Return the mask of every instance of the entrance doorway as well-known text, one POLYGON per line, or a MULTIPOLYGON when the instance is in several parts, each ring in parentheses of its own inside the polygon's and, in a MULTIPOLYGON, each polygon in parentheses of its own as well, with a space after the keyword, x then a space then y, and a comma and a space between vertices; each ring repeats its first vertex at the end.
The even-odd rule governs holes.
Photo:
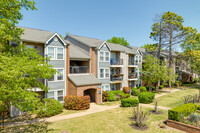
POLYGON ((84 96, 89 95, 90 97, 90 102, 96 102, 95 98, 96 100, 96 89, 88 89, 84 91, 84 96))

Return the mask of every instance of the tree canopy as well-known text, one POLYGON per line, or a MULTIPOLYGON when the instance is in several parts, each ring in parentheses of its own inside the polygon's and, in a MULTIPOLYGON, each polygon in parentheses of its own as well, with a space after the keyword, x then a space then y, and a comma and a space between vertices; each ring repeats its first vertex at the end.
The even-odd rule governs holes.
POLYGON ((124 46, 128 46, 131 45, 127 42, 128 41, 123 38, 125 37, 112 37, 112 38, 107 40, 107 42, 112 43, 119 44, 124 46))

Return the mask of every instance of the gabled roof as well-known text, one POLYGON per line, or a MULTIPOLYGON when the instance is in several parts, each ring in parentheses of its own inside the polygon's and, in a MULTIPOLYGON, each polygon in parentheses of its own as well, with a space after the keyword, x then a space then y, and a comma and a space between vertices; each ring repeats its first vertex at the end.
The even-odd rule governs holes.
POLYGON ((95 47, 96 48, 101 46, 104 42, 104 41, 98 39, 86 37, 79 36, 73 35, 67 35, 70 37, 84 44, 89 47, 95 47))
POLYGON ((69 78, 73 83, 74 84, 77 86, 92 85, 103 84, 98 80, 100 79, 98 79, 92 75, 90 74, 69 74, 68 76, 69 78))
POLYGON ((36 42, 39 43, 47 43, 45 42, 55 34, 49 31, 36 29, 32 28, 20 27, 18 27, 24 29, 24 33, 21 37, 22 41, 36 42))
POLYGON ((70 58, 73 59, 88 59, 86 60, 90 59, 90 56, 84 53, 80 50, 78 49, 80 48, 74 45, 70 45, 70 58))

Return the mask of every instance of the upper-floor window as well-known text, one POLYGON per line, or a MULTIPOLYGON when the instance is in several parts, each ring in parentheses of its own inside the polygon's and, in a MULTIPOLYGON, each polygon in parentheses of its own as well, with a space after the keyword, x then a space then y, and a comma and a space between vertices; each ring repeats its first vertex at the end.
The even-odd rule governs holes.
POLYGON ((104 78, 104 69, 100 69, 100 78, 104 78))
POLYGON ((64 75, 63 77, 64 73, 64 69, 57 69, 57 73, 51 77, 48 81, 63 81, 64 79, 64 75))
POLYGON ((109 57, 110 59, 109 55, 109 52, 101 51, 100 50, 99 60, 102 61, 109 62, 109 57))
POLYGON ((104 59, 104 52, 100 52, 100 61, 103 61, 104 59))
POLYGON ((63 48, 57 48, 57 59, 63 59, 63 48))
POLYGON ((57 91, 57 100, 59 101, 63 101, 63 90, 59 90, 61 91, 57 91))
POLYGON ((141 63, 141 62, 142 58, 141 60, 142 56, 139 56, 139 63, 141 63))
POLYGON ((53 47, 48 47, 48 57, 50 57, 50 59, 64 59, 64 49, 63 48, 53 47))
POLYGON ((105 69, 105 78, 109 78, 109 69, 105 69))
POLYGON ((100 70, 100 76, 98 77, 103 78, 109 78, 109 71, 111 70, 107 69, 103 69, 105 68, 101 69, 100 70))
POLYGON ((50 59, 55 59, 55 48, 53 47, 48 47, 48 57, 52 58, 50 59))

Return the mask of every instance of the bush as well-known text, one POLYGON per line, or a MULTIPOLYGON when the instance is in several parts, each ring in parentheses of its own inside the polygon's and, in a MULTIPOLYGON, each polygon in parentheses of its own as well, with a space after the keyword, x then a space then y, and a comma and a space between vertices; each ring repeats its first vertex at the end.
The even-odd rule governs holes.
POLYGON ((164 87, 165 86, 161 85, 160 84, 159 89, 163 89, 164 87))
POLYGON ((152 103, 155 97, 155 94, 150 92, 143 92, 139 94, 138 98, 140 103, 152 103))
POLYGON ((133 88, 132 90, 132 94, 136 96, 138 96, 140 94, 140 90, 136 88, 133 88))
POLYGON ((125 93, 123 91, 119 90, 115 91, 114 91, 117 96, 121 99, 125 93))
POLYGON ((155 91, 156 89, 156 87, 154 85, 152 88, 152 91, 155 91))
POLYGON ((176 81, 179 85, 180 87, 182 84, 182 82, 180 81, 176 81))
POLYGON ((116 91, 109 91, 108 94, 108 100, 111 101, 118 101, 119 99, 120 98, 116 95, 116 91))
POLYGON ((63 106, 58 100, 45 98, 42 100, 43 104, 41 104, 41 105, 36 112, 38 118, 39 117, 47 117, 54 116, 54 115, 62 113, 63 109, 63 106))
POLYGON ((130 96, 130 94, 124 94, 122 98, 129 98, 130 96))
POLYGON ((129 94, 130 93, 130 89, 132 88, 128 87, 123 87, 123 91, 125 94, 129 94))
POLYGON ((108 101, 108 92, 106 91, 102 91, 102 101, 104 102, 108 101))
POLYGON ((144 92, 147 91, 146 87, 139 87, 140 91, 140 92, 144 92))
POLYGON ((183 84, 192 84, 194 82, 183 82, 183 84))
POLYGON ((147 91, 149 91, 149 86, 146 86, 147 91))
POLYGON ((196 83, 200 80, 198 78, 194 78, 194 81, 192 82, 196 83))
POLYGON ((197 105, 197 110, 200 110, 200 105, 197 105))
POLYGON ((127 98, 125 99, 121 99, 121 106, 124 107, 134 107, 139 105, 139 103, 138 99, 132 98, 127 98))
POLYGON ((192 113, 196 112, 197 108, 198 107, 194 104, 192 103, 188 103, 174 108, 173 108, 169 110, 168 111, 168 119, 172 120, 179 121, 184 117, 187 116, 192 113))
POLYGON ((89 109, 90 107, 90 96, 65 96, 64 101, 64 108, 70 110, 82 110, 89 109))

